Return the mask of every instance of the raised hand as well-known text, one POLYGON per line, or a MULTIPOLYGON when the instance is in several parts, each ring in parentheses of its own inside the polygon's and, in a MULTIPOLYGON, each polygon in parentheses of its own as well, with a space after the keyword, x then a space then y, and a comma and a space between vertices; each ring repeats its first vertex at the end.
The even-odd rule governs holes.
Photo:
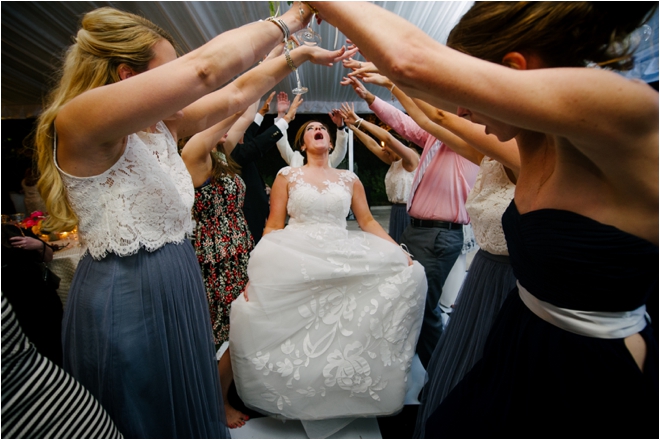
POLYGON ((315 64, 331 66, 335 63, 352 56, 357 52, 357 48, 347 50, 345 46, 338 50, 330 51, 317 46, 301 46, 295 50, 307 50, 309 57, 309 61, 315 64))
POLYGON ((340 127, 344 125, 343 120, 344 119, 340 110, 338 109, 332 109, 332 111, 328 113, 328 114, 333 122, 337 127, 340 127))
POLYGON ((284 114, 286 114, 290 106, 290 102, 287 93, 282 91, 278 93, 277 100, 277 109, 278 117, 283 117, 284 114))
POLYGON ((343 85, 350 85, 358 96, 366 101, 370 104, 372 103, 368 101, 373 101, 374 95, 369 92, 364 86, 361 82, 354 78, 350 78, 344 77, 340 84, 343 85))
POLYGON ((266 114, 270 109, 270 104, 276 92, 274 90, 268 97, 259 111, 259 112, 262 116, 266 114))
POLYGON ((347 75, 352 76, 360 77, 369 73, 379 73, 378 69, 373 63, 369 62, 361 62, 356 60, 352 59, 343 60, 343 65, 345 68, 349 68, 354 71, 347 75))
MULTIPOLYGON (((293 101, 290 106, 288 111, 284 117, 283 118, 289 123, 296 118, 295 117, 298 108, 302 103, 304 100, 302 99, 302 95, 296 95, 293 101)), ((287 100, 288 102, 288 98, 287 96, 287 100)))
POLYGON ((340 111, 344 121, 348 124, 354 125, 359 118, 354 111, 354 103, 349 104, 345 102, 340 106, 342 107, 340 111))
POLYGON ((380 73, 378 69, 374 63, 365 62, 363 63, 358 62, 359 66, 357 68, 353 68, 352 67, 353 71, 347 75, 352 76, 360 78, 369 73, 380 73))
MULTIPOLYGON (((349 48, 357 47, 350 39, 346 39, 346 43, 347 43, 349 48)), ((362 55, 367 62, 369 62, 369 60, 365 55, 364 53, 359 50, 359 48, 358 47, 358 52, 362 55)))
POLYGON ((380 74, 374 73, 368 73, 363 76, 362 75, 362 79, 365 83, 369 83, 390 89, 394 85, 388 78, 380 74))

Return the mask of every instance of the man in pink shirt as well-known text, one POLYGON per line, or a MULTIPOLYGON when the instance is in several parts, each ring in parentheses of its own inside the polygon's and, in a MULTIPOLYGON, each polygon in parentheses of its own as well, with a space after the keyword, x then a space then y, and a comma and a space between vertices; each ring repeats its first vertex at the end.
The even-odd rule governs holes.
POLYGON ((424 266, 428 282, 428 290, 423 323, 417 348, 417 352, 422 363, 426 367, 441 335, 443 329, 439 304, 443 286, 463 247, 463 225, 469 224, 469 216, 465 208, 465 201, 476 179, 479 167, 457 154, 440 141, 421 128, 406 114, 372 94, 362 87, 360 91, 354 86, 355 91, 368 103, 371 110, 384 122, 406 139, 423 148, 419 166, 416 171, 408 204, 408 212, 411 218, 411 223, 404 232, 401 238, 401 243, 406 245, 410 253, 424 266))

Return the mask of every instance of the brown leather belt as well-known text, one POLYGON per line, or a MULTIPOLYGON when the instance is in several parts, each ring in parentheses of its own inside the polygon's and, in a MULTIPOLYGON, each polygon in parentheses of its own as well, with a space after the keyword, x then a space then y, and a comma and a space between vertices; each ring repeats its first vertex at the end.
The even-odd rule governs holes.
POLYGON ((437 220, 427 220, 417 219, 410 216, 411 225, 416 227, 431 228, 457 229, 463 227, 463 225, 458 223, 449 222, 437 220))

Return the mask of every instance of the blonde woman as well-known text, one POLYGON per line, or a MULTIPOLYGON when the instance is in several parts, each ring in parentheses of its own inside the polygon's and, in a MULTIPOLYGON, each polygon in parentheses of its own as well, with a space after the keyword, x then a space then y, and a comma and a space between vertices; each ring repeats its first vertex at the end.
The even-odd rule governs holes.
POLYGON ((255 23, 224 33, 189 54, 177 58, 172 38, 156 25, 141 17, 109 8, 96 9, 84 16, 74 44, 68 49, 60 80, 38 122, 37 145, 41 177, 39 185, 50 215, 49 227, 56 230, 77 225, 85 251, 73 280, 63 324, 64 367, 99 400, 127 438, 227 437, 204 286, 194 250, 187 238, 192 232, 191 209, 195 195, 191 177, 177 152, 177 140, 200 132, 252 103, 305 60, 329 64, 343 51, 328 52, 318 48, 301 48, 260 65, 226 87, 214 92, 237 74, 255 64, 290 32, 301 28, 311 15, 303 6, 303 13, 292 9, 277 20, 255 23))

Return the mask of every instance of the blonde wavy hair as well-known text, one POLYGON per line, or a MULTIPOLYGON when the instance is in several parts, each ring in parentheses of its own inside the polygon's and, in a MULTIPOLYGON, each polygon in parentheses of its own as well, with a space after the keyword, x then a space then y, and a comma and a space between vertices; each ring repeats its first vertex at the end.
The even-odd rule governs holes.
POLYGON ((62 68, 57 75, 57 85, 47 96, 43 111, 37 121, 35 139, 36 161, 40 174, 38 188, 46 204, 49 216, 44 226, 44 230, 53 231, 71 230, 78 222, 77 216, 70 205, 62 179, 55 165, 54 156, 54 122, 61 107, 77 96, 89 90, 119 81, 118 67, 124 63, 137 72, 144 72, 147 68, 149 61, 154 57, 153 46, 164 38, 176 47, 173 39, 168 33, 145 18, 111 8, 105 7, 89 12, 84 16, 74 44, 67 49, 62 68))

